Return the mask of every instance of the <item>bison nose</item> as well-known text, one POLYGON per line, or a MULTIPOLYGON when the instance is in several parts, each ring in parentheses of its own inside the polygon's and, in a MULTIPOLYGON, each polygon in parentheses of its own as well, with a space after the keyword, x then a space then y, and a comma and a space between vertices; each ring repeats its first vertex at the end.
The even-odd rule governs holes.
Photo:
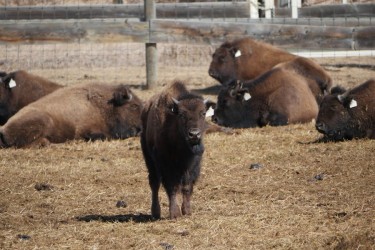
POLYGON ((316 122, 316 129, 320 132, 326 132, 326 127, 324 123, 320 122, 316 122))
POLYGON ((215 116, 212 116, 211 121, 212 119, 212 122, 216 123, 217 125, 219 121, 217 117, 218 116, 213 115, 215 116))
POLYGON ((194 129, 190 129, 188 135, 190 139, 200 139, 201 135, 201 133, 200 129, 196 128, 192 128, 194 129))

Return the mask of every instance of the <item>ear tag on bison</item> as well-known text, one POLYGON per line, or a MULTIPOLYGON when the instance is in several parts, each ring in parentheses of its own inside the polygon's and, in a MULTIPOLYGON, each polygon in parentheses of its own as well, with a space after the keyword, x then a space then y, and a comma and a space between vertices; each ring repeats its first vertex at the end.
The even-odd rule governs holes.
POLYGON ((209 118, 207 117, 212 117, 214 114, 214 109, 210 106, 206 113, 206 117, 209 118))
POLYGON ((235 57, 238 57, 242 55, 241 51, 239 50, 237 50, 236 54, 235 52, 235 57))
POLYGON ((349 105, 350 109, 351 108, 357 107, 357 101, 353 99, 352 99, 349 105))
POLYGON ((16 83, 12 78, 9 83, 9 88, 13 88, 16 87, 16 83))
POLYGON ((251 95, 249 93, 245 93, 244 96, 244 100, 247 101, 251 99, 251 95))

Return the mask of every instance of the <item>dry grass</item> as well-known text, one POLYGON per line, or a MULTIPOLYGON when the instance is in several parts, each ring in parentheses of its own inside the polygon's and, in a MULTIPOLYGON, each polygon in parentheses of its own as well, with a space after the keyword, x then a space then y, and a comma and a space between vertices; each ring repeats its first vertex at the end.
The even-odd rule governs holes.
MULTIPOLYGON (((167 249, 170 245, 177 249, 316 249, 320 248, 369 249, 374 245, 375 193, 374 174, 374 141, 366 140, 321 144, 303 144, 319 137, 312 124, 242 130, 237 135, 208 134, 206 138, 206 151, 203 163, 203 171, 193 197, 193 215, 172 221, 164 219, 159 221, 150 221, 150 193, 138 138, 121 141, 87 143, 73 142, 41 149, 1 150, 0 201, 0 247, 4 249, 60 249, 64 248, 79 249, 167 249), (118 200, 126 201, 127 207, 122 208, 115 207, 118 200), (250 165, 256 163, 263 165, 259 170, 250 169, 250 165), (39 192, 36 188, 36 184, 45 184, 39 192)), ((162 191, 162 213, 164 217, 168 215, 167 198, 162 191)))
MULTIPOLYGON (((334 143, 309 143, 320 137, 312 124, 239 130, 236 135, 208 134, 205 139, 206 146, 201 175, 193 196, 193 215, 173 220, 163 219, 159 221, 150 221, 150 206, 151 200, 146 171, 138 137, 125 140, 88 143, 76 141, 40 149, 0 149, 0 249, 242 249, 374 249, 375 241, 375 141, 359 140, 334 143), (117 201, 124 201, 127 207, 116 207, 117 201), (250 169, 251 164, 261 164, 261 169, 250 169)), ((208 61, 207 66, 193 67, 177 67, 161 65, 159 75, 160 85, 175 78, 187 79, 190 88, 202 88, 214 84, 207 74, 208 61)), ((330 73, 336 82, 348 87, 360 83, 374 75, 374 70, 368 69, 330 67, 330 73)), ((77 81, 92 81, 115 70, 109 68, 98 71, 66 69, 57 70, 40 69, 33 71, 51 78, 62 76, 67 72, 77 81)), ((144 80, 144 67, 129 67, 123 79, 133 83, 144 80)), ((161 194, 162 218, 168 216, 168 201, 163 190, 161 194)), ((160 88, 154 91, 135 90, 145 100, 160 88)), ((362 59, 362 63, 373 64, 374 58, 362 59)), ((215 96, 207 96, 214 100, 215 96)), ((333 63, 327 60, 321 62, 333 63)))

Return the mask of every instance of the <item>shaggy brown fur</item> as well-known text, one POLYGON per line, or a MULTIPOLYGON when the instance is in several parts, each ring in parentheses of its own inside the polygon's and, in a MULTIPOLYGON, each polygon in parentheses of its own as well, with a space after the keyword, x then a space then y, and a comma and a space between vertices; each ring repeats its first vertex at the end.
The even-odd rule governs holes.
POLYGON ((316 127, 319 132, 325 135, 326 139, 335 141, 340 140, 358 138, 368 138, 375 139, 375 79, 371 79, 356 87, 341 94, 333 94, 325 96, 320 106, 319 114, 317 118, 316 127))
POLYGON ((225 42, 218 48, 216 50, 212 56, 212 60, 209 69, 209 75, 217 80, 222 84, 225 85, 233 80, 237 80, 244 81, 253 79, 273 68, 277 64, 295 59, 297 56, 266 43, 248 38, 241 38, 243 39, 238 39, 231 42, 225 42))
POLYGON ((52 93, 30 104, 22 109, 7 122, 0 130, 1 141, 0 145, 4 147, 25 147, 35 145, 43 145, 51 143, 60 143, 74 139, 83 139, 90 140, 112 138, 121 139, 136 135, 140 129, 140 116, 142 105, 141 100, 124 85, 88 84, 82 84, 74 86, 63 88, 52 93))
POLYGON ((305 58, 296 56, 287 52, 265 43, 248 38, 244 38, 230 42, 226 42, 217 49, 213 55, 209 70, 209 75, 219 81, 221 84, 226 85, 235 80, 244 81, 251 80, 265 73, 275 67, 283 67, 302 75, 307 79, 309 86, 317 100, 319 104, 324 94, 328 92, 332 84, 332 79, 321 66, 312 60, 305 58))
POLYGON ((271 70, 254 80, 242 83, 236 83, 223 88, 219 93, 217 106, 213 117, 213 121, 220 125, 237 128, 243 128, 269 125, 274 126, 284 125, 294 123, 302 123, 309 122, 317 116, 318 112, 318 106, 305 78, 294 72, 280 67, 271 70))
POLYGON ((291 61, 281 63, 275 66, 276 67, 284 68, 284 69, 292 71, 300 75, 305 78, 304 84, 306 80, 309 87, 316 99, 319 105, 325 95, 328 94, 332 86, 332 79, 322 67, 318 64, 312 60, 302 57, 298 57, 291 61))
POLYGON ((201 96, 195 95, 189 92, 181 82, 175 82, 160 93, 151 98, 145 107, 142 113, 142 125, 141 142, 144 158, 148 169, 149 177, 149 182, 152 192, 152 203, 151 210, 153 218, 160 218, 160 205, 158 195, 161 182, 167 193, 169 200, 169 212, 170 218, 175 218, 185 214, 191 214, 190 201, 193 190, 193 186, 199 177, 200 171, 200 165, 204 148, 202 139, 206 129, 205 114, 207 108, 206 103, 201 96), (183 199, 181 210, 177 204, 176 196, 179 191, 182 191, 183 199))
POLYGON ((36 75, 34 75, 22 70, 4 74, 0 74, 0 125, 5 124, 7 120, 22 108, 30 103, 35 101, 44 96, 62 87, 62 86, 56 83, 36 75), (14 87, 10 86, 11 80, 12 80, 17 84, 14 87))

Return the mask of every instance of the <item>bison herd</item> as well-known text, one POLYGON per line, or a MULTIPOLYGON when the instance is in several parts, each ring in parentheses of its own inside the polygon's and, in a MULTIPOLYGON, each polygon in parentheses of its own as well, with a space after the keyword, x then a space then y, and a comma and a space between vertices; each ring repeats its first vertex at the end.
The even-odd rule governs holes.
POLYGON ((52 143, 60 143, 75 139, 91 140, 122 139, 139 135, 144 159, 148 170, 152 199, 151 213, 154 218, 161 218, 158 193, 161 183, 166 191, 169 199, 169 217, 174 218, 191 213, 190 202, 194 184, 199 177, 201 160, 204 151, 203 136, 208 131, 228 131, 221 128, 246 128, 268 126, 278 126, 296 123, 304 123, 316 120, 316 129, 323 134, 322 141, 336 141, 363 138, 375 139, 375 79, 371 79, 349 90, 337 86, 333 87, 332 80, 323 67, 310 59, 299 57, 265 43, 248 38, 223 43, 213 54, 208 73, 222 85, 215 103, 204 99, 199 95, 188 90, 183 82, 177 81, 170 84, 161 92, 144 102, 125 85, 95 84, 79 84, 67 87, 24 71, 0 72, 0 148, 17 147, 43 146, 52 143), (176 197, 177 193, 182 193, 182 207, 178 206, 176 197), (214 124, 207 122, 209 115, 214 124))

